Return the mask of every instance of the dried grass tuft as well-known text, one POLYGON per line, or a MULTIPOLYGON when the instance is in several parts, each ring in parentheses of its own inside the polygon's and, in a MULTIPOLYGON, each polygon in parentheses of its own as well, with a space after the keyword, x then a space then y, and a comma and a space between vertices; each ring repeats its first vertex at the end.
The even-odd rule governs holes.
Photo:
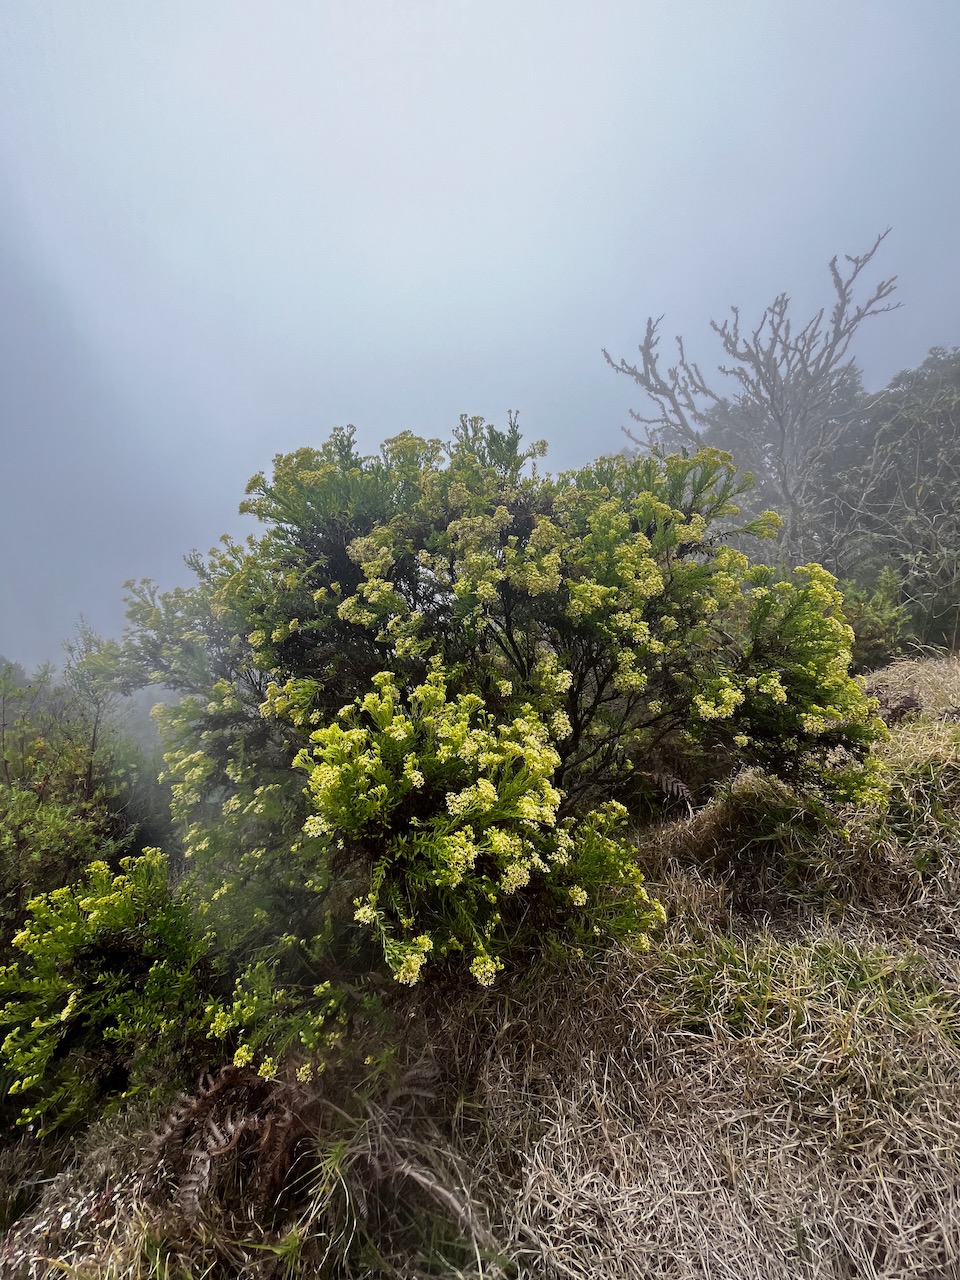
POLYGON ((867 679, 868 692, 882 700, 902 699, 909 696, 918 700, 921 709, 927 716, 938 717, 960 709, 960 655, 951 654, 930 657, 918 660, 900 660, 871 674, 867 679))
POLYGON ((622 952, 602 966, 567 975, 561 996, 503 1005, 501 1030, 479 1062, 474 1092, 479 1111, 462 1114, 461 1141, 479 1152, 472 1176, 496 1229, 531 1276, 564 1277, 796 1280, 800 1277, 954 1277, 960 1274, 960 1054, 957 1015, 915 956, 888 957, 865 940, 860 946, 825 935, 784 947, 767 935, 699 951, 695 944, 642 959, 622 952), (865 979, 863 991, 850 981, 851 967, 865 979), (739 974, 731 973, 731 952, 740 950, 739 974))

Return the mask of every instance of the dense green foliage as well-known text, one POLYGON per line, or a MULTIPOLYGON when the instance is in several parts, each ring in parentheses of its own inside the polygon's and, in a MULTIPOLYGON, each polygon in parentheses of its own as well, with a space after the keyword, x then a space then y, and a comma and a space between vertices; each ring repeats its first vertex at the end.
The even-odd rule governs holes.
POLYGON ((865 672, 875 670, 901 655, 913 633, 909 610, 901 602, 901 582, 897 571, 888 563, 879 570, 872 586, 863 585, 864 578, 868 578, 865 565, 859 562, 851 567, 861 573, 861 580, 847 579, 842 582, 844 615, 854 634, 852 653, 854 671, 865 672))
POLYGON ((117 783, 98 747, 98 726, 94 715, 69 688, 57 687, 49 670, 42 670, 30 681, 23 672, 0 660, 0 956, 6 953, 14 932, 23 924, 27 902, 34 894, 70 883, 95 858, 115 862, 130 842, 131 832, 117 783))
POLYGON ((655 812, 664 791, 702 792, 746 762, 851 795, 875 785, 866 753, 879 732, 862 689, 848 675, 850 637, 833 580, 814 564, 786 578, 729 545, 776 531, 770 514, 738 525, 738 500, 748 485, 723 453, 607 459, 554 478, 537 471, 538 446, 524 451, 515 424, 503 433, 476 419, 463 419, 449 446, 405 433, 368 458, 357 453, 352 430, 337 430, 322 448, 277 457, 272 478, 254 477, 245 507, 266 526, 262 536, 193 559, 197 586, 161 595, 149 583, 133 588, 127 641, 116 659, 127 683, 164 684, 185 696, 161 711, 170 781, 198 909, 240 974, 233 1005, 217 1005, 216 1028, 225 1035, 249 1030, 239 1061, 249 1061, 249 1044, 298 1042, 308 1054, 339 1035, 341 1011, 327 984, 355 989, 380 969, 407 985, 434 971, 489 983, 506 964, 548 944, 630 936, 640 945, 662 913, 642 889, 624 819, 655 812), (262 993, 272 982, 281 1016, 272 1019, 262 993))
POLYGON ((164 831, 167 825, 152 812, 157 784, 141 785, 150 764, 140 751, 121 742, 110 715, 114 701, 96 654, 95 638, 82 625, 61 683, 45 668, 31 678, 11 664, 0 663, 0 1087, 2 1116, 47 1129, 68 1121, 89 1121, 104 1097, 139 1088, 157 1063, 158 1080, 174 1066, 173 1046, 190 1040, 196 1031, 187 994, 201 947, 188 910, 171 898, 165 861, 155 850, 136 856, 151 828, 164 831))
POLYGON ((917 369, 902 372, 849 423, 816 476, 831 510, 834 533, 830 550, 831 562, 842 576, 854 577, 874 587, 885 570, 894 572, 916 637, 923 642, 955 649, 960 639, 960 470, 960 349, 936 348, 917 369))
POLYGON ((150 849, 139 857, 123 859, 117 875, 103 861, 92 862, 77 884, 59 888, 31 900, 27 924, 12 941, 20 959, 0 969, 0 1059, 13 1076, 10 1094, 22 1096, 21 1123, 36 1122, 44 1131, 75 1118, 88 1119, 104 1095, 127 1097, 145 1085, 164 1083, 205 1033, 204 1003, 196 972, 205 950, 186 909, 170 895, 166 864, 160 852, 150 849))

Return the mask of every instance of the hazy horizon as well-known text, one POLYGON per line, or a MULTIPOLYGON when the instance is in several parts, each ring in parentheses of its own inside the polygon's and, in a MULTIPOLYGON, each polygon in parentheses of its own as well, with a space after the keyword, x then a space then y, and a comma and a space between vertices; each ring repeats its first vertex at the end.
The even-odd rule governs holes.
POLYGON ((618 449, 640 391, 605 365, 600 348, 631 358, 649 315, 664 314, 664 345, 680 332, 707 369, 718 357, 707 323, 737 303, 749 321, 780 291, 790 292, 800 319, 830 301, 828 260, 862 251, 891 226, 868 279, 898 275, 900 310, 869 322, 853 353, 873 389, 922 360, 932 345, 960 345, 955 218, 960 185, 951 146, 960 113, 954 54, 960 43, 960 7, 946 0, 785 3, 548 3, 273 3, 169 0, 157 7, 102 0, 81 7, 55 0, 42 6, 12 2, 0 12, 0 416, 3 432, 0 654, 29 666, 57 657, 79 614, 108 635, 120 631, 123 580, 147 575, 167 587, 186 580, 182 555, 247 526, 235 513, 247 479, 280 452, 321 442, 336 424, 355 423, 364 450, 405 429, 446 438, 464 411, 501 423, 516 409, 526 438, 546 438, 554 471, 618 449))

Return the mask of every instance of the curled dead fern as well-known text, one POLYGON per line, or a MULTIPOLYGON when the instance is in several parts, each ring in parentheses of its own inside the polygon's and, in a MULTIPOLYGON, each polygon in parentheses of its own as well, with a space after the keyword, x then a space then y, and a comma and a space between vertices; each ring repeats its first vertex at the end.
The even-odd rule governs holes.
POLYGON ((201 1078, 193 1094, 182 1094, 149 1145, 144 1168, 145 1189, 155 1202, 174 1208, 186 1224, 193 1227, 203 1215, 205 1202, 217 1203, 219 1216, 261 1217, 283 1189, 285 1177, 308 1130, 301 1115, 307 1100, 297 1082, 266 1080, 250 1069, 231 1065, 201 1078))

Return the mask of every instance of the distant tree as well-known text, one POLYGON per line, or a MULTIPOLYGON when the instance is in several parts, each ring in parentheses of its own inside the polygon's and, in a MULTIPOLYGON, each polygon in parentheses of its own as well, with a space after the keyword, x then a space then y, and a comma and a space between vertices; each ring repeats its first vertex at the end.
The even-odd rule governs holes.
POLYGON ((825 539, 829 542, 831 566, 838 574, 872 585, 878 582, 885 568, 893 568, 899 581, 901 600, 910 613, 915 633, 922 641, 956 649, 960 643, 960 349, 934 348, 918 368, 901 372, 824 452, 810 481, 823 495, 825 539))
POLYGON ((25 916, 26 904, 34 894, 67 885, 95 858, 115 861, 130 842, 129 824, 108 801, 103 761, 92 748, 92 726, 83 707, 71 692, 56 684, 50 668, 42 668, 31 678, 13 664, 0 669, 0 963, 25 916))
POLYGON ((849 354, 854 337, 865 319, 896 308, 887 301, 895 290, 895 276, 863 292, 862 278, 886 237, 883 232, 864 255, 846 256, 843 268, 834 257, 829 266, 835 301, 798 328, 789 316, 790 298, 783 292, 765 309, 755 326, 744 327, 737 306, 725 322, 710 321, 727 361, 716 372, 734 382, 734 393, 725 396, 687 355, 683 337, 677 337, 677 362, 664 370, 658 350, 660 319, 649 318, 636 365, 602 352, 612 368, 631 377, 652 400, 652 411, 630 413, 646 432, 635 442, 675 450, 714 446, 730 451, 737 463, 752 472, 757 482, 756 501, 772 506, 782 516, 781 547, 783 558, 793 564, 822 557, 819 510, 822 495, 816 480, 826 456, 836 447, 863 401, 861 378, 849 354))
POLYGON ((0 677, 12 682, 17 686, 24 686, 28 683, 29 677, 22 665, 0 655, 0 677))

